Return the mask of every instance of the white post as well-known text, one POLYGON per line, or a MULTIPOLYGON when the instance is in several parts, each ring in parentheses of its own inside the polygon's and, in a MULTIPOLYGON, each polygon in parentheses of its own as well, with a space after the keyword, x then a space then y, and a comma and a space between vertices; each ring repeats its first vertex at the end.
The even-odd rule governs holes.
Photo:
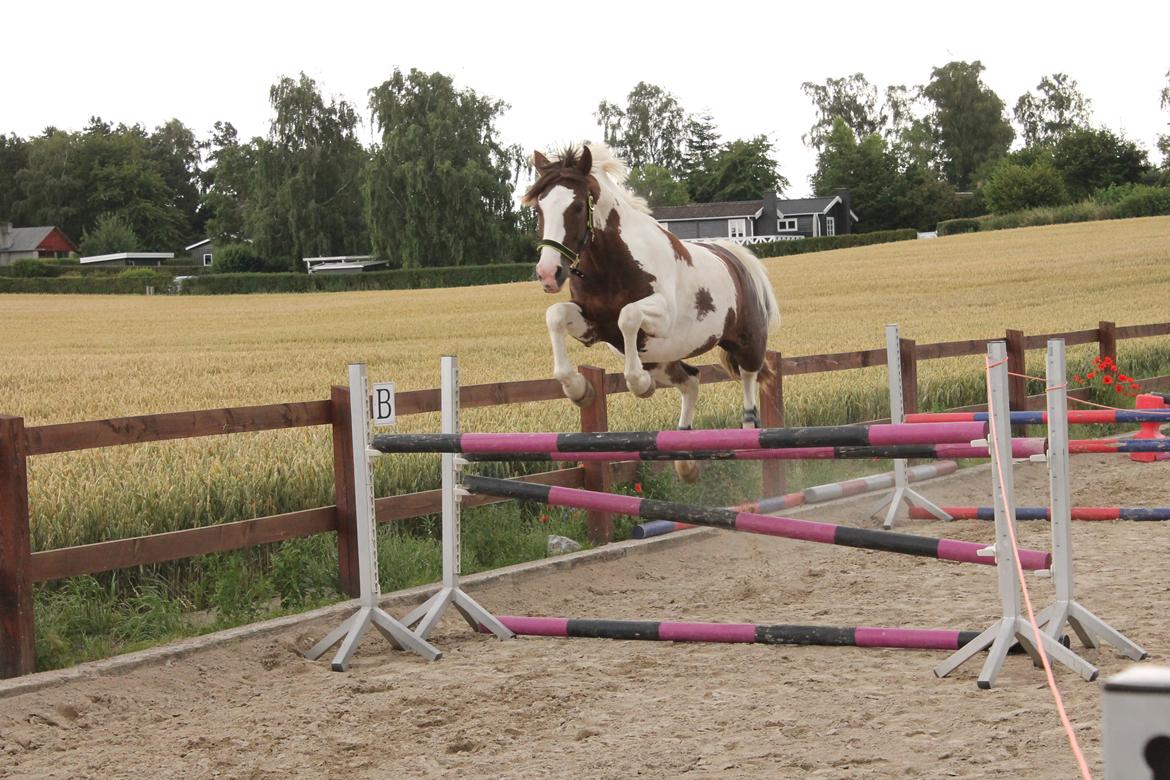
MULTIPOLYGON (((408 626, 415 626, 415 633, 424 639, 429 635, 448 606, 454 606, 474 630, 479 631, 481 626, 502 639, 513 638, 514 634, 461 589, 459 582, 461 574, 461 501, 466 492, 460 485, 460 471, 468 462, 456 453, 443 453, 441 457, 442 501, 442 549, 443 571, 442 586, 436 594, 406 615, 402 622, 408 626)), ((457 357, 444 355, 441 359, 441 433, 459 434, 459 382, 457 357)))
POLYGON ((1014 482, 1011 439, 1006 342, 999 341, 988 343, 988 358, 991 365, 988 404, 991 424, 989 450, 991 456, 996 536, 996 544, 990 551, 996 558, 998 583, 1003 617, 937 667, 934 673, 942 678, 984 649, 990 650, 977 680, 978 688, 990 688, 1002 667, 1010 648, 1018 641, 1038 665, 1040 652, 1046 652, 1049 658, 1072 668, 1088 681, 1096 678, 1098 670, 1042 631, 1038 637, 1022 614, 1015 553, 1010 524, 1015 524, 1014 482))
POLYGON ((1105 780, 1161 780, 1170 777, 1170 667, 1134 666, 1104 682, 1102 701, 1105 780))
POLYGON ((1146 651, 1099 618, 1076 600, 1074 590, 1074 565, 1072 553, 1072 531, 1067 389, 1067 374, 1064 339, 1053 339, 1048 341, 1046 382, 1047 386, 1048 442, 1047 462, 1049 467, 1051 536, 1052 540, 1055 601, 1037 616, 1038 622, 1046 625, 1046 633, 1057 639, 1061 638, 1066 621, 1086 647, 1097 648, 1101 638, 1135 661, 1148 657, 1146 651))
POLYGON ((352 456, 354 469, 360 594, 358 611, 309 650, 305 656, 314 661, 340 641, 341 645, 331 664, 334 671, 344 671, 363 634, 372 624, 396 647, 408 649, 432 661, 442 656, 436 647, 412 634, 409 629, 379 607, 380 592, 372 470, 369 447, 370 426, 369 421, 370 396, 365 364, 349 364, 349 372, 351 437, 353 444, 352 456))
MULTIPOLYGON (((894 459, 894 488, 891 494, 882 498, 870 515, 875 516, 888 507, 883 524, 884 528, 889 529, 893 528, 895 516, 902 503, 912 506, 916 505, 926 509, 936 518, 942 520, 952 520, 951 516, 909 486, 907 459, 894 459)), ((885 331, 891 423, 898 424, 904 422, 904 389, 902 383, 902 372, 899 328, 897 324, 887 324, 885 331)))

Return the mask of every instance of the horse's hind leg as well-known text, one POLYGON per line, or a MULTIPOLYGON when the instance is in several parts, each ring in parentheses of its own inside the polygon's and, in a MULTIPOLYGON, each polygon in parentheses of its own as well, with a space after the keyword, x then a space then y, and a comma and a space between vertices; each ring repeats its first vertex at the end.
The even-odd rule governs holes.
POLYGON ((761 424, 757 408, 757 400, 758 372, 751 372, 741 369, 740 375, 743 389, 743 405, 742 428, 760 428, 761 424))
MULTIPOLYGON (((678 426, 679 430, 688 430, 692 428, 700 386, 698 369, 681 361, 675 361, 661 366, 657 366, 650 372, 656 383, 665 386, 672 386, 680 390, 681 404, 678 426)), ((698 479, 700 472, 700 464, 695 461, 675 461, 675 471, 684 482, 693 483, 698 479)))
POLYGON ((592 402, 594 395, 593 388, 573 365, 568 354, 566 339, 566 335, 571 335, 579 340, 583 337, 588 328, 579 306, 571 302, 562 302, 550 306, 546 311, 546 321, 552 346, 554 359, 554 377, 561 382, 566 397, 579 406, 587 406, 592 402))

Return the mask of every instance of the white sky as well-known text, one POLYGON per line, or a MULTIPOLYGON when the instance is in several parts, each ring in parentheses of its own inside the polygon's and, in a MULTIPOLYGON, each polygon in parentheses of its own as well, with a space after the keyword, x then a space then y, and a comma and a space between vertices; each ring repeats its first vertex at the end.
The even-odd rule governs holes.
POLYGON ((543 148, 601 135, 592 113, 603 98, 620 104, 640 79, 674 92, 688 112, 711 111, 725 139, 768 134, 793 197, 806 195, 816 159, 800 140, 815 118, 799 84, 862 71, 877 86, 927 83, 931 68, 955 59, 983 61, 985 80, 1011 108, 1018 97, 1051 72, 1067 72, 1091 101, 1095 121, 1140 143, 1152 153, 1157 133, 1169 132, 1170 113, 1159 109, 1159 95, 1170 69, 1170 2, 1118 3, 1080 12, 1070 3, 999 2, 833 2, 794 4, 551 2, 282 2, 32 2, 17 0, 0 10, 0 133, 37 134, 48 125, 80 130, 90 116, 153 127, 175 116, 206 139, 215 120, 231 121, 245 138, 267 131, 267 88, 280 76, 307 72, 327 94, 352 101, 367 122, 362 135, 370 140, 366 91, 385 80, 395 67, 448 73, 459 85, 505 100, 512 106, 499 125, 505 141, 543 148))

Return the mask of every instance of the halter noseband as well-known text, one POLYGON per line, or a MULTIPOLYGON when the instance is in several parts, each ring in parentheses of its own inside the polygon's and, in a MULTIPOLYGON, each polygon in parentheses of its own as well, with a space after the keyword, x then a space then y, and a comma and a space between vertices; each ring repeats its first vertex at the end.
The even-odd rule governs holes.
POLYGON ((584 273, 579 269, 580 255, 592 238, 593 231, 594 200, 591 193, 587 193, 586 206, 586 219, 585 230, 577 251, 573 251, 561 242, 545 239, 540 240, 537 244, 538 250, 545 247, 549 247, 559 253, 564 259, 569 261, 568 267, 570 272, 579 278, 585 278, 584 273))

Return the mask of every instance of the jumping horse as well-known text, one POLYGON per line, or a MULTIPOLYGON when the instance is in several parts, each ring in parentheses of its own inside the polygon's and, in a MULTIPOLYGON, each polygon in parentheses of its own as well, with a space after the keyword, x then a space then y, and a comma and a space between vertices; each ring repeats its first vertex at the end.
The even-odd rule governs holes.
MULTIPOLYGON (((571 300, 550 305, 545 314, 554 357, 554 374, 569 399, 582 407, 593 401, 593 390, 568 358, 566 333, 587 346, 603 341, 625 360, 624 373, 628 388, 638 397, 650 397, 658 386, 675 386, 682 396, 678 428, 691 429, 699 390, 698 369, 685 361, 718 347, 722 366, 743 383, 743 427, 759 427, 756 398, 758 378, 768 370, 765 360, 768 333, 781 321, 775 294, 759 258, 743 247, 723 241, 683 242, 655 221, 645 201, 625 186, 626 168, 605 145, 588 143, 567 149, 551 159, 537 150, 532 158, 538 177, 521 201, 536 210, 541 237, 536 272, 545 293, 558 293, 568 279, 571 300)), ((698 476, 695 462, 677 462, 678 474, 688 482, 698 476)))

